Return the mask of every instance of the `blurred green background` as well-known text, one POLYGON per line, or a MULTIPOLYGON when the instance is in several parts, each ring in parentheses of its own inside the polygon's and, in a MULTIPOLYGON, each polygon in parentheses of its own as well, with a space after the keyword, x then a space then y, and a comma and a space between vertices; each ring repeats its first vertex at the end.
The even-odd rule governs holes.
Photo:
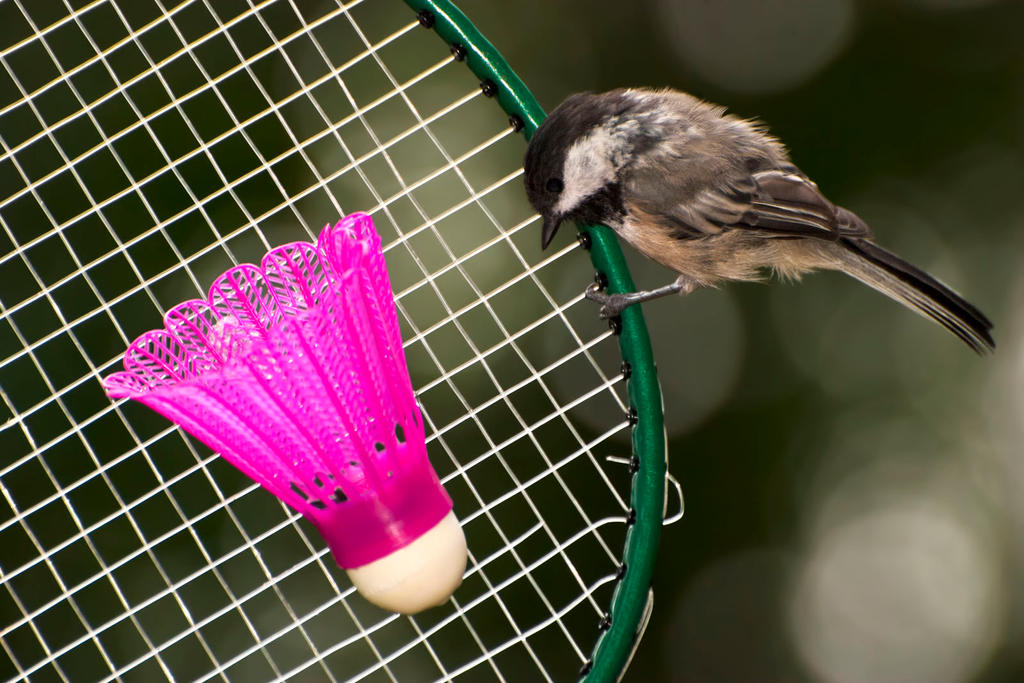
MULTIPOLYGON (((794 160, 834 201, 854 209, 874 227, 878 240, 953 286, 995 320, 996 355, 979 359, 945 331, 839 274, 811 274, 800 284, 734 285, 645 306, 665 396, 671 471, 682 481, 688 509, 682 522, 665 530, 655 585, 657 607, 626 681, 1024 681, 1022 562, 1024 403, 1024 236, 1024 3, 977 0, 649 0, 618 2, 521 0, 515 3, 463 2, 465 11, 506 57, 548 111, 571 92, 629 86, 670 86, 722 104, 741 116, 761 118, 789 146, 794 160)), ((629 254, 639 287, 664 285, 672 275, 629 254)))

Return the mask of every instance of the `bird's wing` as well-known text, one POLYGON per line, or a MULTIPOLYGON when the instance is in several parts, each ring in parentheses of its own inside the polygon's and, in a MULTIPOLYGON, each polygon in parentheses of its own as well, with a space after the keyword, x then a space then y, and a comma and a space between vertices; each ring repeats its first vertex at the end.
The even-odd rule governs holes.
POLYGON ((816 185, 794 167, 762 170, 752 172, 722 164, 717 168, 702 167, 696 174, 672 174, 676 178, 650 171, 631 176, 628 189, 635 205, 649 219, 655 216, 676 238, 687 239, 716 234, 729 229, 753 230, 765 237, 783 238, 804 237, 834 241, 842 237, 872 237, 869 227, 856 215, 831 203, 820 191, 816 185))
POLYGON ((840 237, 871 237, 871 232, 867 225, 853 213, 834 205, 821 193, 816 184, 794 169, 790 170, 774 169, 755 172, 751 177, 758 188, 752 196, 749 208, 737 222, 738 226, 763 231, 769 236, 810 237, 837 241, 840 237))

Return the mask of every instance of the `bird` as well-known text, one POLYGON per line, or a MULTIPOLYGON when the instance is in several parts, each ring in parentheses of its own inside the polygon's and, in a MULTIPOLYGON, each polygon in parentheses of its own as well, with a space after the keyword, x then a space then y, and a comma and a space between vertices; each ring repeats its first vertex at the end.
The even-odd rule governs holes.
POLYGON ((608 294, 591 284, 585 296, 601 304, 600 316, 613 319, 629 306, 672 294, 683 294, 729 281, 762 280, 765 270, 790 280, 817 269, 840 270, 942 325, 979 354, 995 349, 991 322, 977 307, 929 274, 875 243, 872 229, 855 213, 828 200, 815 183, 792 162, 786 148, 762 123, 726 113, 725 108, 674 89, 623 88, 601 93, 580 93, 569 96, 542 121, 528 142, 523 165, 526 196, 542 220, 541 248, 547 248, 563 221, 605 225, 640 253, 677 273, 673 283, 648 291, 608 294))
POLYGON ((446 601, 461 582, 467 561, 467 544, 450 499, 431 466, 426 451, 423 417, 415 400, 401 342, 394 300, 379 237, 368 214, 352 214, 322 230, 316 243, 294 242, 269 251, 258 266, 246 263, 230 269, 214 281, 205 300, 185 300, 164 314, 164 327, 141 334, 123 353, 123 370, 105 377, 102 384, 110 398, 133 398, 176 423, 315 525, 357 590, 375 605, 408 615, 446 601))

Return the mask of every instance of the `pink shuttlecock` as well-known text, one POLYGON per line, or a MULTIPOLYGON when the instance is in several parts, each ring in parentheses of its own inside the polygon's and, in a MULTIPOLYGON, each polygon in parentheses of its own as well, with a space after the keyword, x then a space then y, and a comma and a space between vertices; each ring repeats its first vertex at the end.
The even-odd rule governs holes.
POLYGON ((164 317, 165 328, 144 333, 127 348, 123 370, 103 379, 109 397, 136 399, 181 426, 313 523, 361 593, 380 606, 408 614, 445 601, 460 583, 466 560, 466 543, 449 498, 427 458, 422 417, 413 395, 379 236, 367 214, 354 214, 320 232, 317 244, 291 243, 268 252, 259 267, 246 264, 228 270, 213 283, 207 300, 190 300, 173 307, 164 317))

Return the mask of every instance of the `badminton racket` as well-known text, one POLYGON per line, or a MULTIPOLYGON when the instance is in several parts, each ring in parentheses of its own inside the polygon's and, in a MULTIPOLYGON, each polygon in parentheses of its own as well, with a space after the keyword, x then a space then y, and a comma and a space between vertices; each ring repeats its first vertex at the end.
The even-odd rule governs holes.
POLYGON ((616 680, 626 668, 651 610, 650 580, 666 508, 665 446, 660 397, 647 332, 638 306, 607 327, 581 293, 593 273, 614 292, 633 289, 621 252, 607 229, 586 226, 577 244, 543 256, 538 247, 539 223, 523 196, 520 166, 525 142, 544 115, 538 104, 493 47, 450 2, 363 2, 61 1, 13 0, 0 4, 0 357, 0 678, 34 680, 568 680, 616 680), (371 214, 382 236, 409 367, 425 422, 428 450, 465 530, 471 556, 463 584, 447 604, 410 618, 384 612, 359 598, 313 528, 198 442, 138 405, 106 399, 99 379, 113 372, 126 345, 178 301, 203 295, 216 275, 286 242, 313 239, 322 227, 355 210, 371 214))

